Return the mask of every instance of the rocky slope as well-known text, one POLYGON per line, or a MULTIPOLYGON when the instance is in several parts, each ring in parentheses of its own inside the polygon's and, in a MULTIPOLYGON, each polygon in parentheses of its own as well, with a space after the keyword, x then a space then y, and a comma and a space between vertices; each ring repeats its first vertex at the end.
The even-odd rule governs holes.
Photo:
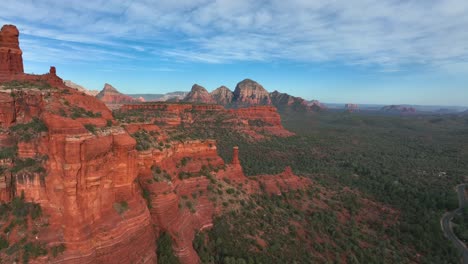
POLYGON ((195 83, 192 87, 191 91, 187 94, 183 101, 185 102, 196 103, 214 104, 216 102, 215 101, 208 91, 203 87, 195 83))
POLYGON ((64 84, 69 87, 77 90, 91 96, 96 96, 99 92, 100 91, 94 90, 90 90, 80 85, 75 83, 70 80, 66 80, 65 79, 64 84))

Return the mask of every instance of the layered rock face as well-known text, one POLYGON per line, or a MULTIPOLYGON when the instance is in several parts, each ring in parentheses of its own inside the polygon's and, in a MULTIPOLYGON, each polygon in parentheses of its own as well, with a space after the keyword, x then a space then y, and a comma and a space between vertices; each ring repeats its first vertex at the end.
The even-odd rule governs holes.
POLYGON ((24 73, 22 56, 22 52, 19 46, 19 31, 15 26, 11 25, 4 25, 0 31, 0 81, 7 79, 8 75, 22 74, 24 73))
POLYGON ((239 83, 238 83, 234 91, 233 99, 237 104, 242 105, 271 105, 271 100, 268 91, 255 81, 248 79, 246 79, 239 83))
POLYGON ((191 90, 184 99, 183 101, 185 102, 198 103, 213 104, 216 102, 215 101, 208 91, 203 87, 199 85, 195 84, 194 83, 191 90))
POLYGON ((228 88, 226 86, 222 86, 218 88, 211 92, 211 95, 217 104, 224 105, 229 105, 233 103, 233 99, 234 95, 232 91, 228 88))
POLYGON ((106 83, 103 89, 96 95, 96 99, 97 98, 106 104, 109 108, 114 109, 118 108, 119 107, 123 104, 125 103, 138 102, 137 100, 131 97, 121 93, 115 88, 111 85, 106 83))
POLYGON ((65 253, 53 259, 46 257, 37 259, 38 263, 49 262, 62 263, 152 263, 156 260, 155 247, 150 215, 135 183, 137 175, 135 140, 120 128, 103 128, 95 135, 84 128, 83 124, 93 123, 99 127, 104 127, 106 123, 104 118, 112 118, 108 109, 96 99, 72 90, 63 95, 60 88, 43 91, 23 90, 11 98, 9 94, 0 93, 2 100, 1 114, 3 127, 21 124, 28 124, 32 118, 39 118, 46 126, 48 131, 33 136, 32 140, 24 141, 19 139, 17 154, 19 159, 48 157, 44 164, 46 174, 24 171, 10 175, 14 180, 6 178, 0 181, 0 198, 5 202, 15 194, 24 193, 26 201, 39 203, 48 217, 49 227, 38 234, 36 239, 51 246, 58 243, 67 244, 65 253), (86 111, 99 112, 102 117, 73 119, 54 114, 62 97, 73 107, 82 106, 86 111), (119 214, 114 207, 124 202, 129 209, 119 214))
MULTIPOLYGON (((36 258, 33 263, 152 263, 156 262, 155 245, 155 238, 151 224, 151 217, 135 180, 138 176, 136 142, 123 128, 108 126, 108 122, 113 120, 112 114, 104 104, 95 98, 68 87, 63 82, 56 74, 56 67, 51 67, 49 73, 42 75, 22 74, 21 54, 17 41, 18 33, 16 28, 7 26, 2 28, 1 39, 2 70, 8 73, 8 78, 0 81, 0 124, 3 128, 0 134, 0 148, 12 148, 12 152, 0 160, 0 201, 9 202, 13 197, 23 193, 26 202, 34 202, 40 204, 47 225, 42 226, 35 235, 35 240, 50 248, 59 244, 66 246, 64 253, 57 256, 48 255, 36 258), (4 63, 6 57, 8 66, 4 63), (8 52, 4 52, 7 46, 8 52)), ((1 254, 1 258, 7 262, 16 257, 1 254)))

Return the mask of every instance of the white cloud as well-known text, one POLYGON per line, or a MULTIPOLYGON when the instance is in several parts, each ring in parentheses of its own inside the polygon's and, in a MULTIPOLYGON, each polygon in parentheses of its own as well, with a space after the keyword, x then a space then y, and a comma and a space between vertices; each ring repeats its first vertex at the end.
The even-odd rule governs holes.
MULTIPOLYGON (((329 61, 341 61, 351 65, 375 65, 386 71, 392 71, 406 65, 422 64, 433 68, 442 65, 444 69, 451 69, 450 65, 465 65, 468 59, 468 0, 446 0, 442 1, 426 0, 353 0, 316 1, 304 0, 265 0, 261 1, 247 0, 175 0, 152 1, 148 0, 88 1, 27 1, 3 0, 0 12, 0 22, 16 23, 24 34, 52 39, 63 42, 71 42, 95 45, 93 52, 101 58, 133 56, 122 53, 134 51, 146 51, 180 60, 191 60, 209 63, 219 63, 235 61, 261 61, 290 60, 306 62, 329 61), (124 49, 116 55, 106 50, 109 46, 124 49), (128 46, 121 40, 137 42, 128 46)), ((60 52, 55 49, 45 49, 51 56, 60 52)))

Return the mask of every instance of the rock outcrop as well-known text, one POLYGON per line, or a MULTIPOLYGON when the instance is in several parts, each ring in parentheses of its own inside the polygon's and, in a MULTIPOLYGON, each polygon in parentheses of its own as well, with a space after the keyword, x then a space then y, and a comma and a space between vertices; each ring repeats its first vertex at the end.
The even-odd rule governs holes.
POLYGON ((115 88, 111 85, 106 83, 103 89, 96 95, 96 99, 97 98, 106 104, 109 108, 114 109, 118 108, 119 107, 123 104, 125 103, 138 102, 137 100, 131 97, 121 93, 115 88))
POLYGON ((213 104, 216 102, 215 101, 208 91, 203 87, 197 84, 194 84, 191 90, 184 99, 183 101, 185 102, 196 103, 213 104))
POLYGON ((234 95, 232 91, 228 88, 226 86, 222 86, 218 88, 211 92, 211 96, 212 96, 216 103, 222 105, 227 106, 233 103, 233 99, 234 95))
POLYGON ((75 83, 70 80, 66 80, 65 79, 64 84, 69 87, 77 90, 91 96, 96 96, 99 92, 100 91, 94 90, 90 90, 80 85, 75 83))
POLYGON ((250 79, 246 79, 238 83, 234 91, 233 101, 238 105, 242 106, 259 105, 270 105, 272 104, 269 93, 263 86, 258 83, 250 79))
POLYGON ((13 75, 20 74, 24 74, 22 55, 22 51, 19 46, 19 31, 15 26, 11 25, 4 25, 0 31, 0 81, 9 79, 6 77, 13 75))

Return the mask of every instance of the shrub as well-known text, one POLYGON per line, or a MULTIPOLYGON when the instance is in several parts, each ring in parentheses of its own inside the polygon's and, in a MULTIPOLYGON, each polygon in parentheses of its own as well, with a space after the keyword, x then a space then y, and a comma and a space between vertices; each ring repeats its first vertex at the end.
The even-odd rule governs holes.
POLYGON ((12 147, 4 147, 0 149, 0 159, 11 159, 15 157, 16 156, 16 152, 17 150, 16 146, 12 147))
POLYGON ((9 247, 9 244, 8 239, 7 241, 3 235, 0 235, 0 252, 3 248, 4 249, 9 247))
POLYGON ((63 253, 66 249, 66 248, 65 244, 61 244, 57 246, 53 246, 51 249, 51 250, 53 257, 57 257, 59 254, 63 253))
POLYGON ((117 213, 121 215, 126 212, 129 208, 128 207, 128 203, 126 201, 122 201, 117 203, 116 204, 115 202, 113 206, 117 213))
POLYGON ((28 123, 22 124, 18 124, 14 126, 13 126, 9 129, 17 136, 20 141, 24 141, 28 142, 39 135, 42 132, 47 132, 48 128, 47 127, 43 121, 36 117, 34 117, 32 121, 28 123))
POLYGON ((91 124, 84 124, 84 127, 93 134, 96 134, 97 130, 97 127, 95 125, 91 124))
POLYGON ((158 239, 156 243, 157 245, 157 255, 158 263, 173 264, 179 264, 178 258, 174 255, 172 247, 172 240, 169 234, 167 233, 163 233, 158 239))

